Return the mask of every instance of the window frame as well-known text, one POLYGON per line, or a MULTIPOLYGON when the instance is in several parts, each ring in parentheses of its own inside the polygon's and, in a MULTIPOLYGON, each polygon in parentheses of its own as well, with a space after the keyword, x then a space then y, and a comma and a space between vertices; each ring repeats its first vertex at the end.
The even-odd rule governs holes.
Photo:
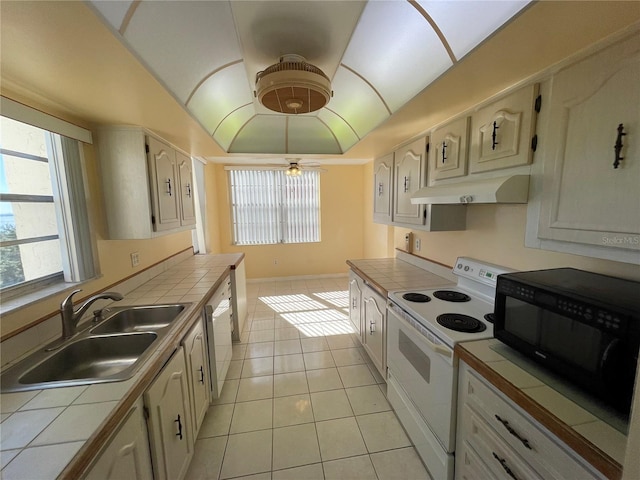
POLYGON ((312 239, 296 241, 286 241, 290 228, 289 215, 292 204, 288 203, 291 198, 287 193, 287 183, 301 177, 290 177, 286 175, 284 170, 275 168, 226 166, 229 196, 230 225, 232 245, 245 246, 289 245, 315 243, 321 242, 321 225, 322 221, 321 210, 321 194, 320 171, 303 171, 301 176, 313 174, 317 176, 311 183, 315 183, 316 189, 313 193, 313 200, 316 216, 312 229, 312 239), (239 241, 238 236, 238 223, 236 219, 236 205, 234 201, 234 187, 232 183, 232 174, 239 171, 257 171, 265 174, 272 173, 270 181, 264 183, 272 186, 274 190, 269 197, 277 197, 270 207, 270 218, 275 219, 274 223, 277 227, 266 236, 272 239, 277 237, 277 241, 260 241, 257 237, 253 237, 248 241, 239 241))
POLYGON ((56 212, 57 227, 62 259, 62 271, 2 288, 0 292, 3 298, 2 311, 7 312, 18 306, 97 277, 98 273, 95 238, 91 229, 87 207, 87 181, 83 148, 82 143, 92 144, 92 136, 90 131, 4 97, 0 97, 0 108, 4 117, 45 130, 54 204, 56 212), (12 300, 24 297, 25 302, 12 300))

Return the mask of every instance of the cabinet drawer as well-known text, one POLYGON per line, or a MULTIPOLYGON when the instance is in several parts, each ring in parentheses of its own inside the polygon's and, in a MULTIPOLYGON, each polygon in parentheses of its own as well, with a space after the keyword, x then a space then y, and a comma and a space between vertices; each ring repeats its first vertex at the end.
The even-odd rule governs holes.
POLYGON ((467 404, 462 409, 462 432, 466 433, 464 441, 478 454, 479 460, 485 464, 492 473, 491 477, 503 479, 515 479, 519 480, 528 479, 542 479, 515 451, 506 440, 499 436, 489 424, 467 404))
POLYGON ((456 457, 455 476, 456 480, 485 480, 493 477, 493 475, 486 464, 482 461, 478 455, 467 441, 463 441, 460 445, 456 453, 456 457))
POLYGON ((584 479, 599 478, 598 474, 583 466, 576 457, 559 439, 551 437, 540 429, 534 422, 502 398, 481 380, 465 368, 462 372, 461 379, 461 393, 465 398, 464 402, 472 407, 517 453, 541 475, 546 479, 584 479))

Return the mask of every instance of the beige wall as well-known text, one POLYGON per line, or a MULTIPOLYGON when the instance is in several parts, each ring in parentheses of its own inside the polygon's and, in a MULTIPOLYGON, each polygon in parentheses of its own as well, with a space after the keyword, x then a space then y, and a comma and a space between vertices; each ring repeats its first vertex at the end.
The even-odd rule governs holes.
POLYGON ((527 205, 476 205, 467 207, 467 229, 459 232, 423 232, 396 227, 394 234, 395 246, 404 249, 404 236, 406 232, 413 231, 415 238, 421 239, 421 251, 416 254, 450 266, 454 264, 457 256, 468 256, 520 270, 529 270, 559 267, 571 267, 629 278, 640 279, 640 266, 524 247, 527 205))
POLYGON ((247 278, 265 278, 346 273, 348 269, 345 260, 363 257, 363 195, 364 177, 362 172, 364 167, 360 165, 323 167, 326 171, 321 174, 321 241, 317 243, 268 245, 264 246, 233 246, 232 241, 228 187, 228 177, 222 165, 210 164, 206 166, 207 178, 215 177, 217 188, 218 208, 208 208, 208 221, 218 216, 217 225, 211 220, 210 233, 217 230, 220 235, 220 248, 222 253, 237 252, 244 252, 246 256, 247 278))
MULTIPOLYGON (((99 161, 97 157, 97 149, 92 145, 84 145, 83 151, 85 159, 88 194, 87 199, 88 212, 96 245, 96 254, 99 265, 100 278, 81 285, 82 291, 76 298, 82 298, 104 289, 150 266, 192 246, 191 231, 182 232, 148 240, 108 240, 106 222, 99 173, 99 161), (132 252, 140 252, 140 264, 135 268, 131 266, 130 256, 132 252)), ((3 338, 8 334, 34 322, 41 318, 57 311, 66 293, 53 296, 8 314, 3 315, 0 324, 0 333, 3 338)), ((76 118, 71 118, 2 89, 2 95, 16 100, 89 129, 89 125, 76 118)))

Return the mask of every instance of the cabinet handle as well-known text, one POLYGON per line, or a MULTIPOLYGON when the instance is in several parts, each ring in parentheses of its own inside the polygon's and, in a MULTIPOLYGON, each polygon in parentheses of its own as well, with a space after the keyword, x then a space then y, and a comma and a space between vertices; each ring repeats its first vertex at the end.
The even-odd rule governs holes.
POLYGON ((384 185, 381 181, 378 185, 378 196, 382 196, 383 194, 384 185))
POLYGON ((492 139, 492 150, 495 150, 496 146, 497 144, 498 146, 498 142, 496 142, 497 135, 497 131, 500 127, 498 126, 496 121, 493 122, 492 139))
POLYGON ((176 422, 178 425, 178 433, 176 433, 176 437, 177 435, 181 441, 183 439, 182 430, 182 425, 180 416, 178 413, 177 419, 173 421, 176 422))
POLYGON ((499 422, 503 424, 503 425, 511 435, 515 436, 525 447, 531 450, 532 450, 532 448, 528 440, 520 436, 509 424, 509 422, 503 419, 499 416, 496 413, 495 417, 499 422))
POLYGON ((190 183, 186 185, 187 196, 190 197, 191 197, 191 187, 190 183))
POLYGON ((494 458, 499 461, 499 462, 504 470, 509 476, 515 480, 518 480, 514 473, 513 472, 508 466, 505 459, 504 458, 500 458, 495 452, 492 452, 494 458))
POLYGON ((617 126, 617 133, 618 131, 616 142, 614 147, 615 155, 615 159, 613 165, 614 169, 617 169, 620 163, 625 158, 620 156, 621 151, 623 147, 622 137, 626 135, 624 132, 624 127, 622 123, 617 126))
POLYGON ((447 160, 446 153, 446 149, 447 147, 446 142, 443 141, 442 148, 442 162, 444 165, 446 158, 447 160))
POLYGON ((171 180, 169 177, 165 182, 167 185, 167 194, 170 196, 172 196, 172 191, 171 180))
POLYGON ((200 375, 200 383, 204 384, 204 370, 202 365, 199 369, 200 375))
POLYGON ((372 336, 375 331, 375 321, 370 321, 370 333, 372 336))
POLYGON ((357 304, 356 300, 358 300, 354 297, 352 300, 352 308, 355 309, 356 309, 356 302, 357 304))
POLYGON ((404 192, 407 193, 409 189, 410 179, 409 177, 405 176, 404 179, 404 192))

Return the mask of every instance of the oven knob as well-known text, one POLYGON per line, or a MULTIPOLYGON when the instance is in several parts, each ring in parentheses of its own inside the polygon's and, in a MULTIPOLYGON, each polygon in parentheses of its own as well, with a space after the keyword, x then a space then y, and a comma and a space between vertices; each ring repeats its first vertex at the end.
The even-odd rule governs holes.
POLYGON ((464 271, 469 271, 469 266, 465 266, 464 269, 464 271))
POLYGON ((462 268, 462 264, 460 263, 458 263, 457 266, 458 269, 461 269, 462 268))

